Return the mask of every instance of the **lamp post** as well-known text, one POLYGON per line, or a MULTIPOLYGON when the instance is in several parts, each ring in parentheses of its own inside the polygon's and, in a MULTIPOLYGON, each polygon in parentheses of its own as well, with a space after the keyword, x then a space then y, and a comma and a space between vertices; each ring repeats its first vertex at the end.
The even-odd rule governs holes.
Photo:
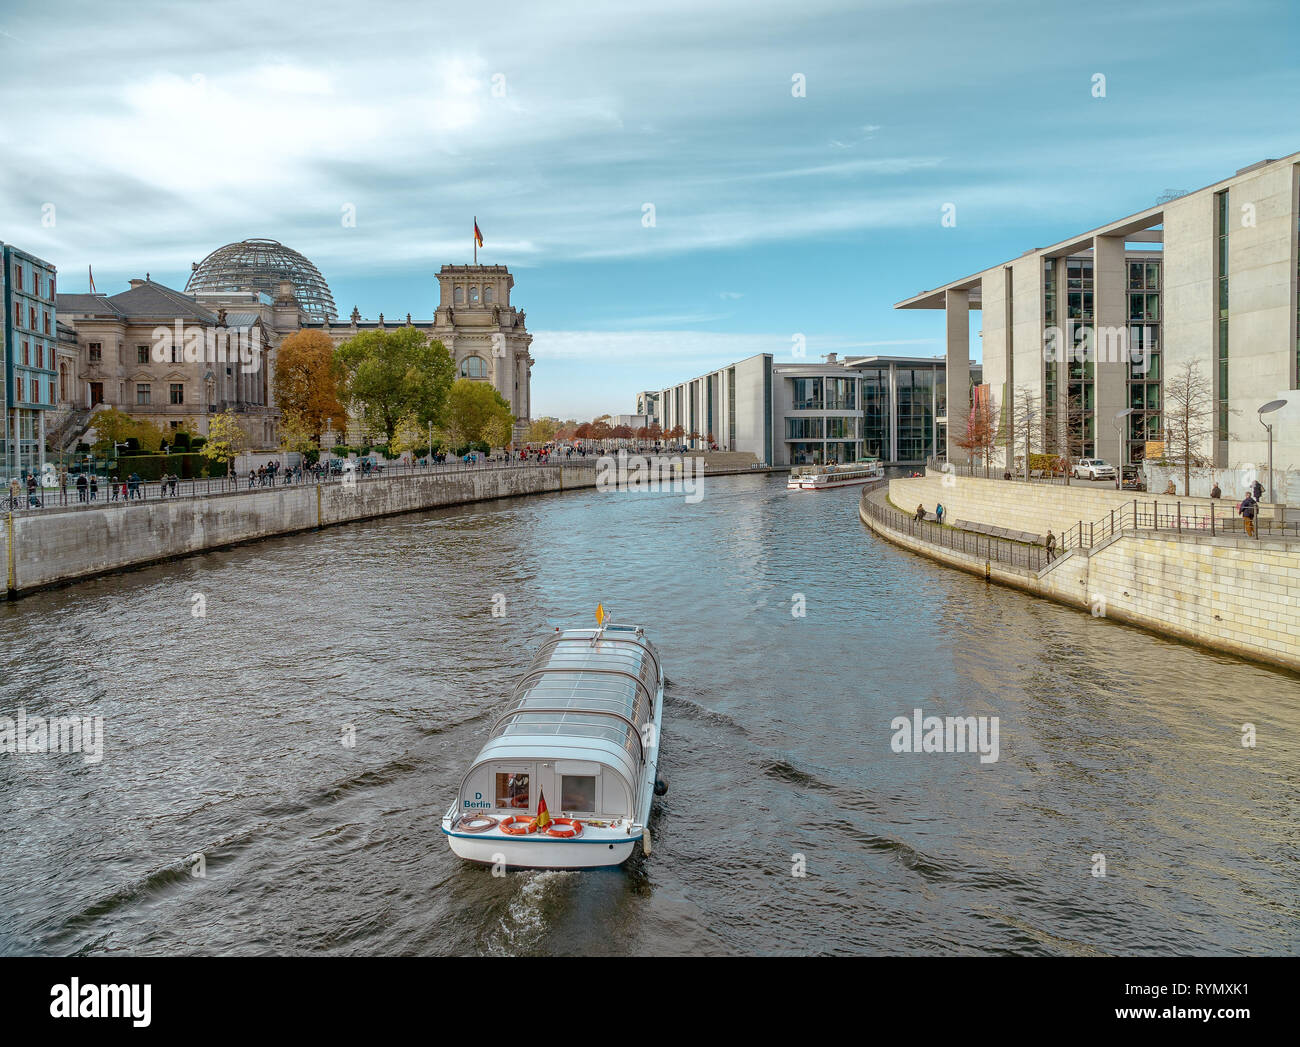
POLYGON ((1273 476, 1273 425, 1264 421, 1263 416, 1274 412, 1287 405, 1288 401, 1283 399, 1275 399, 1261 406, 1256 410, 1260 422, 1266 429, 1268 433, 1268 471, 1269 477, 1268 494, 1271 502, 1274 501, 1273 476))
POLYGON ((1118 412, 1113 416, 1112 423, 1115 427, 1120 438, 1120 461, 1117 467, 1116 478, 1117 490, 1122 490, 1122 481, 1124 464, 1127 457, 1127 444, 1121 420, 1136 413, 1137 409, 1133 407, 1128 407, 1118 412))

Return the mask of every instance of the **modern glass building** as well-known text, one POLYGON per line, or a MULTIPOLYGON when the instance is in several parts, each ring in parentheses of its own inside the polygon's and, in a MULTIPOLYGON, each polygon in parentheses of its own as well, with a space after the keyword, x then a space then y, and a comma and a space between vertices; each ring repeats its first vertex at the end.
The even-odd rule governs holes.
MULTIPOLYGON (((759 461, 778 466, 853 461, 869 456, 879 458, 888 465, 921 466, 944 446, 947 396, 943 358, 882 357, 839 357, 829 353, 821 363, 776 362, 771 354, 760 354, 659 392, 665 432, 681 427, 681 442, 694 450, 716 444, 720 450, 752 452, 759 461)), ((978 365, 970 373, 979 381, 978 365)))
POLYGON ((8 478, 30 471, 38 471, 44 466, 45 414, 59 402, 57 363, 56 268, 50 263, 10 245, 3 245, 0 291, 3 295, 3 392, 3 431, 0 435, 0 473, 8 478))
MULTIPOLYGON (((1136 463, 1148 457, 1169 460, 1176 454, 1171 434, 1194 431, 1193 464, 1249 474, 1272 458, 1284 470, 1300 461, 1300 153, 1254 163, 1203 189, 1161 198, 1154 205, 896 303, 896 308, 941 310, 945 313, 948 396, 965 395, 970 357, 969 311, 981 311, 983 381, 1005 423, 1009 404, 1027 401, 1033 408, 1031 450, 1136 463), (1271 415, 1272 432, 1262 424, 1258 408, 1277 400, 1288 404, 1271 415)), ((1000 457, 1008 464, 1023 453, 1023 433, 1013 446, 1011 424, 999 428, 1000 457)), ((956 443, 961 433, 948 427, 946 453, 955 460, 967 457, 956 443)), ((1193 480, 1194 494, 1209 490, 1209 474, 1193 480)))

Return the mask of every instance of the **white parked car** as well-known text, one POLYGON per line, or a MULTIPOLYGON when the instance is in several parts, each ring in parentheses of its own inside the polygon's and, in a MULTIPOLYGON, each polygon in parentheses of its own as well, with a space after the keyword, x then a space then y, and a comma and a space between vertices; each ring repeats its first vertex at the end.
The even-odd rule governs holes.
POLYGON ((1115 467, 1102 459, 1091 458, 1093 459, 1082 459, 1073 466, 1072 475, 1079 479, 1086 478, 1092 480, 1108 479, 1113 481, 1116 477, 1115 467))

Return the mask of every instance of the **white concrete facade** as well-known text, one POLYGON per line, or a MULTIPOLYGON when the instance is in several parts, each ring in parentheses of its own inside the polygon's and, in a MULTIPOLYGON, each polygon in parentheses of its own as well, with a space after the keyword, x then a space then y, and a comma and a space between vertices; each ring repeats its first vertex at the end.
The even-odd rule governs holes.
MULTIPOLYGON (((946 310, 948 383, 960 385, 959 372, 969 359, 967 309, 981 309, 984 378, 999 405, 1023 388, 1037 401, 1043 430, 1033 449, 1095 454, 1113 461, 1141 459, 1144 439, 1163 435, 1168 419, 1162 417, 1170 378, 1192 361, 1208 384, 1206 434, 1196 453, 1206 464, 1246 471, 1267 462, 1269 441, 1256 411, 1277 398, 1291 402, 1273 415, 1275 469, 1300 467, 1300 411, 1297 369, 1300 327, 1297 274, 1300 263, 1300 153, 1248 166, 1219 182, 897 303, 896 308, 946 310), (1139 326, 1146 329, 1158 358, 1158 375, 1133 370, 1139 326), (1080 327, 1090 328, 1094 339, 1089 357, 1068 360, 1072 337, 1080 327), (1156 263, 1157 287, 1131 284, 1132 269, 1149 262, 1156 263), (1053 325, 1067 338, 1054 358, 1046 348, 1053 325), (1124 330, 1126 346, 1107 345, 1107 331, 1124 330), (1131 406, 1136 414, 1115 422, 1115 414, 1131 406), (1071 296, 1083 298, 1082 316, 1071 296), (1071 408, 1071 391, 1080 392, 1071 408)), ((949 426, 947 453, 952 460, 965 459, 949 426)), ((1009 429, 1003 428, 999 439, 1005 457, 1009 429)))

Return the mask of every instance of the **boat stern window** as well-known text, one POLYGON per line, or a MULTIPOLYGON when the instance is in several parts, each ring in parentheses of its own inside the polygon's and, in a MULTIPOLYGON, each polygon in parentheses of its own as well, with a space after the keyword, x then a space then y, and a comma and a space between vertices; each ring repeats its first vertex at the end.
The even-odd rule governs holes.
POLYGON ((566 774, 561 776, 561 807, 564 812, 591 813, 596 812, 596 776, 566 774))
POLYGON ((496 805, 498 809, 525 810, 530 809, 530 798, 529 775, 525 773, 516 773, 500 772, 495 775, 496 789, 496 805))

